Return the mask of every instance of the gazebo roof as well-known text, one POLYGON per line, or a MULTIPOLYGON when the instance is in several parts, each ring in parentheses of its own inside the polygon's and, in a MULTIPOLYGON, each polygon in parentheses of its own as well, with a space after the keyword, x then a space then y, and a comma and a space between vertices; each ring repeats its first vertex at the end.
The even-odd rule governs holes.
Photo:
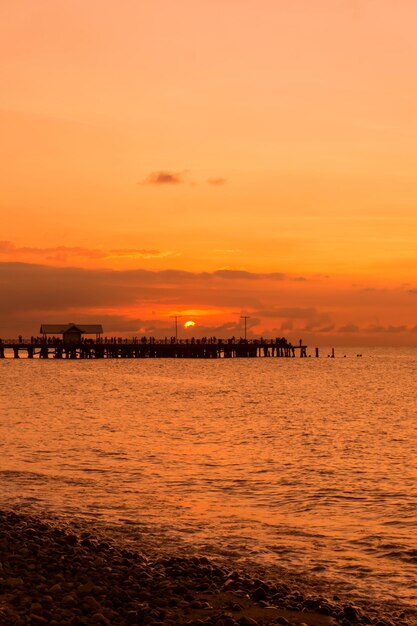
POLYGON ((63 334, 69 331, 77 331, 83 334, 99 334, 103 333, 103 329, 102 325, 82 324, 69 323, 67 324, 42 324, 40 328, 40 334, 63 334))

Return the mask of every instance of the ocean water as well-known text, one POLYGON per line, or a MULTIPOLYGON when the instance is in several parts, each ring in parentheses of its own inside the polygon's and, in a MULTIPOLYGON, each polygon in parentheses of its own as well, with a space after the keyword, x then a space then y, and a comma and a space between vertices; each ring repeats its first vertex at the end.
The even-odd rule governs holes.
POLYGON ((138 524, 163 542, 165 537, 201 553, 227 555, 237 561, 247 559, 326 579, 341 587, 353 585, 359 594, 417 605, 417 414, 416 391, 417 355, 413 349, 354 349, 336 350, 337 359, 298 359, 168 360, 164 359, 76 361, 0 360, 0 506, 17 506, 33 512, 101 520, 119 524, 138 524))

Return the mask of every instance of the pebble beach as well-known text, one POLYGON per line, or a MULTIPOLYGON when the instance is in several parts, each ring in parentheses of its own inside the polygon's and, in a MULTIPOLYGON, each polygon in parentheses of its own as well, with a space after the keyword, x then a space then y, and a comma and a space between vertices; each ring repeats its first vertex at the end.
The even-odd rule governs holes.
POLYGON ((230 562, 207 558, 203 555, 185 556, 173 553, 164 547, 163 538, 158 546, 147 544, 146 538, 140 548, 121 533, 113 533, 91 522, 42 517, 11 510, 2 510, 0 514, 0 624, 5 626, 44 625, 52 626, 125 625, 173 626, 177 624, 225 626, 251 626, 273 624, 306 626, 326 626, 364 624, 379 626, 410 626, 417 623, 417 614, 400 606, 381 607, 357 603, 335 595, 326 597, 318 593, 317 588, 284 576, 278 579, 268 575, 268 571, 243 571, 230 562))

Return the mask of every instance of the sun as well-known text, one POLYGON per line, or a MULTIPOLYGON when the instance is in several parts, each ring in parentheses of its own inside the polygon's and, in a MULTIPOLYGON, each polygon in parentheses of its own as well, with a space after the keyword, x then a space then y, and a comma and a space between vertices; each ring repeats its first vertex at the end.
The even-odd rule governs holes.
POLYGON ((188 329, 189 328, 194 327, 196 325, 194 321, 189 320, 184 323, 184 328, 188 329))

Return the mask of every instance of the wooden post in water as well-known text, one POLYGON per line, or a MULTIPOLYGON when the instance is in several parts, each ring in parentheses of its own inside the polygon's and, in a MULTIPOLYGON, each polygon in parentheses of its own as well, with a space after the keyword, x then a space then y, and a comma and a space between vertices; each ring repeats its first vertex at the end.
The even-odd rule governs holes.
POLYGON ((319 349, 317 346, 315 349, 315 357, 318 358, 319 358, 319 349))
POLYGON ((335 356, 335 350, 333 347, 332 350, 331 358, 334 358, 335 356))

